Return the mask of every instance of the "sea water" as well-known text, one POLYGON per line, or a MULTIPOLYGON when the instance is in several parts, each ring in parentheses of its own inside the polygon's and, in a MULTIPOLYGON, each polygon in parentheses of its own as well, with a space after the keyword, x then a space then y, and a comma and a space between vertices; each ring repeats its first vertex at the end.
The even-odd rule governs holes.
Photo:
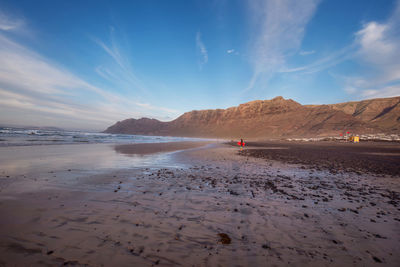
POLYGON ((22 128, 0 127, 0 188, 3 178, 12 177, 16 175, 33 174, 40 174, 63 170, 79 171, 81 174, 87 172, 101 172, 124 168, 163 167, 178 167, 178 164, 170 156, 174 152, 166 153, 158 153, 146 155, 128 155, 119 153, 116 147, 124 144, 147 143, 180 142, 178 141, 202 141, 206 139, 177 137, 149 136, 138 135, 116 134, 76 131, 70 131, 55 129, 40 130, 36 129, 22 128))
POLYGON ((152 136, 121 134, 113 134, 93 132, 72 131, 57 129, 45 129, 47 130, 39 129, 20 128, 6 127, 0 127, 0 147, 9 146, 20 146, 43 145, 66 144, 87 144, 98 143, 121 144, 146 143, 176 142, 181 141, 200 141, 205 139, 178 137, 152 136))

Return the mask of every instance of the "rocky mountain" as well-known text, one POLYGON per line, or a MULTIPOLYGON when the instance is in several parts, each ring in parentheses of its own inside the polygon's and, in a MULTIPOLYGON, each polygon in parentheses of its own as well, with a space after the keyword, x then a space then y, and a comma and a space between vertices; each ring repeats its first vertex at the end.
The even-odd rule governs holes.
POLYGON ((392 98, 385 98, 365 100, 357 102, 350 102, 328 105, 335 109, 340 110, 374 126, 379 127, 387 131, 400 132, 400 97, 394 97, 392 98))
POLYGON ((117 122, 117 123, 107 128, 104 132, 107 133, 133 134, 144 135, 159 135, 160 131, 162 131, 168 123, 159 121, 155 119, 144 118, 138 119, 133 119, 133 118, 117 122))
POLYGON ((396 132, 400 129, 400 97, 359 101, 328 105, 302 105, 292 100, 280 97, 269 100, 257 100, 242 104, 238 106, 225 109, 193 111, 185 113, 173 121, 163 122, 153 119, 129 119, 116 123, 105 130, 106 133, 117 133, 151 135, 162 135, 196 137, 225 138, 269 138, 292 137, 306 137, 336 135, 346 131, 359 134, 363 133, 396 132))

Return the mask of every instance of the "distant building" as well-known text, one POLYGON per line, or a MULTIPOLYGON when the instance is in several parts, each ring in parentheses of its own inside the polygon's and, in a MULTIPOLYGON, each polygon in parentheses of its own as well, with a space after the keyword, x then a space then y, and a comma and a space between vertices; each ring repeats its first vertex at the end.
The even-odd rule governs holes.
POLYGON ((349 141, 356 143, 359 143, 360 139, 359 136, 351 136, 349 139, 349 141))

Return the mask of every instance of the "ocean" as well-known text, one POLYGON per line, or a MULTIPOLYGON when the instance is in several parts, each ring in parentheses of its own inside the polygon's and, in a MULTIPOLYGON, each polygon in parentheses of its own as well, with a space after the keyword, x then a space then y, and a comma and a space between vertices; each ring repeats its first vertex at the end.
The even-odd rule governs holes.
POLYGON ((48 130, 24 128, 6 127, 0 127, 0 147, 15 146, 51 145, 64 144, 88 144, 97 143, 120 144, 149 143, 174 142, 185 141, 200 141, 205 140, 198 138, 173 137, 157 136, 130 135, 128 134, 111 134, 94 132, 72 131, 55 129, 48 130))

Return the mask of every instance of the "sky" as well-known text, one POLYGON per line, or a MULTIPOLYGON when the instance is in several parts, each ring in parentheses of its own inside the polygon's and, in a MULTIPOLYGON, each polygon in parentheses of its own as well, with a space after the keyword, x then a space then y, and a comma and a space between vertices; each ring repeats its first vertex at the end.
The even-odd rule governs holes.
POLYGON ((0 0, 0 125, 54 126, 69 129, 100 131, 122 119, 146 117, 169 121, 191 110, 226 108, 250 101, 269 99, 279 96, 292 99, 302 104, 327 104, 400 95, 400 0, 214 0, 126 1, 76 0, 62 1, 0 0))

